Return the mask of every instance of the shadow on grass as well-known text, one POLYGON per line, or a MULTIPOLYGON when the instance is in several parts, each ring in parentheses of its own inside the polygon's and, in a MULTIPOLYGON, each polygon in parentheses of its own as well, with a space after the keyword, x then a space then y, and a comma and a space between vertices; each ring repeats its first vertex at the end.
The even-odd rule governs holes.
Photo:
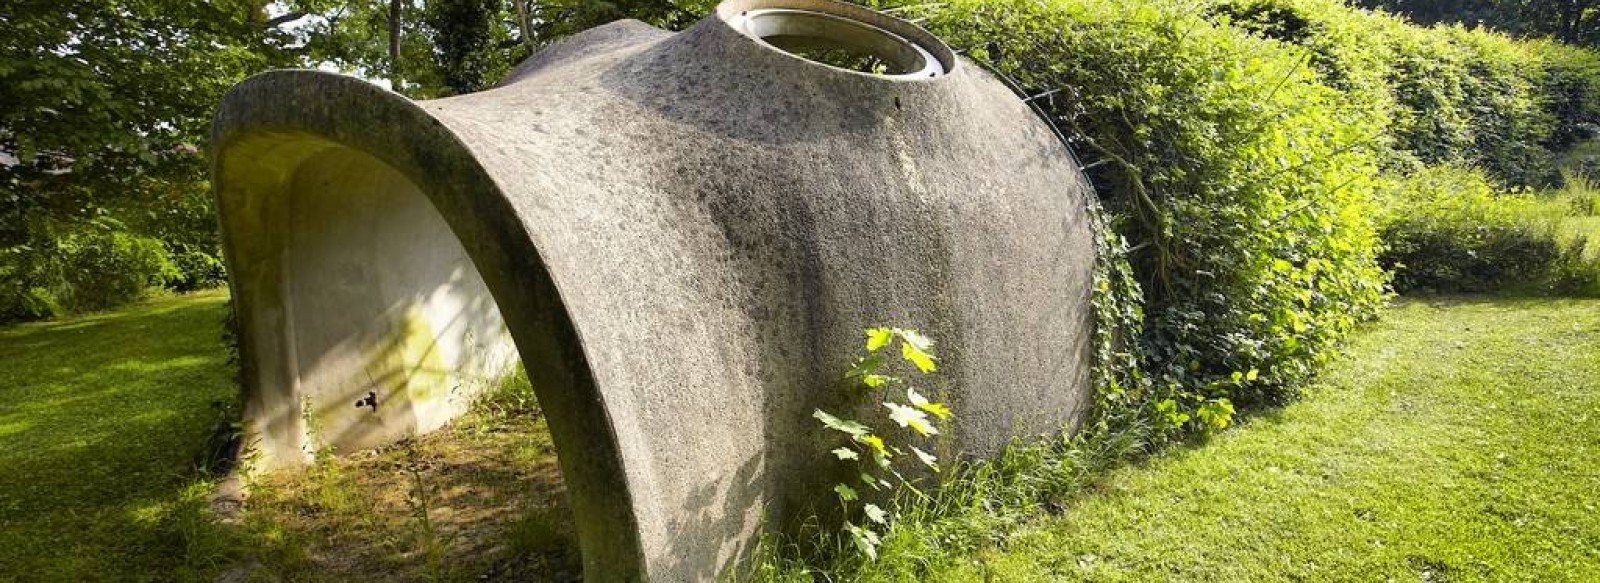
POLYGON ((227 295, 215 291, 182 297, 159 299, 119 311, 59 322, 35 323, 0 329, 0 429, 0 474, 0 561, 0 571, 29 580, 169 580, 185 561, 180 533, 174 531, 174 514, 198 476, 195 466, 214 424, 223 419, 235 394, 220 337, 227 295))
POLYGON ((575 581, 579 571, 575 532, 547 427, 533 415, 487 419, 477 412, 445 429, 385 447, 321 461, 307 469, 266 476, 253 485, 238 534, 248 538, 250 547, 267 551, 255 553, 256 573, 300 581, 526 580, 537 581, 575 581))

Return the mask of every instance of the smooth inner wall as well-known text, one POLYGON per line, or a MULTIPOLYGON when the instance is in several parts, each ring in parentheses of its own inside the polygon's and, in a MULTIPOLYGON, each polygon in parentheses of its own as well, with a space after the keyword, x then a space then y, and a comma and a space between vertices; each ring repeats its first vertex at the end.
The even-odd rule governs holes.
POLYGON ((473 397, 499 380, 517 361, 517 354, 497 306, 464 249, 427 197, 405 176, 372 156, 347 148, 331 148, 302 161, 287 181, 286 320, 295 389, 302 405, 308 447, 342 453, 372 447, 437 428, 465 410, 473 397))

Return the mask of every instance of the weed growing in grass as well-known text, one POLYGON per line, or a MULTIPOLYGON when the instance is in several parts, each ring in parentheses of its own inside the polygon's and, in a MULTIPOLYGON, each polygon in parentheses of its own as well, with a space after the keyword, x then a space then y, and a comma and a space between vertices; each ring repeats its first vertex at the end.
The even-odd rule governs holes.
POLYGON ((901 494, 909 493, 921 498, 928 496, 916 486, 916 477, 921 471, 905 460, 912 458, 929 472, 937 473, 940 469, 936 456, 918 447, 914 442, 934 437, 953 414, 949 408, 920 394, 907 378, 892 373, 893 368, 881 350, 899 341, 901 358, 924 376, 937 370, 936 360, 931 353, 932 341, 914 330, 884 327, 866 330, 866 354, 855 362, 845 376, 855 397, 868 401, 868 415, 881 421, 880 427, 898 425, 904 432, 880 431, 853 419, 842 418, 818 409, 813 415, 826 429, 843 434, 848 440, 830 453, 850 467, 847 480, 834 486, 844 517, 843 529, 856 550, 870 559, 876 559, 882 529, 890 525, 896 505, 881 506, 884 496, 897 503, 901 494), (864 495, 857 488, 865 488, 885 496, 864 495), (905 401, 895 396, 903 385, 905 401))
POLYGON ((502 422, 520 417, 537 416, 541 411, 524 366, 520 362, 505 377, 488 389, 479 394, 472 403, 472 414, 465 417, 463 421, 475 430, 481 431, 490 430, 502 422))
POLYGON ((407 471, 411 479, 411 489, 406 500, 412 520, 413 536, 419 551, 424 558, 426 572, 430 581, 444 581, 445 573, 445 559, 446 551, 455 536, 442 534, 432 519, 431 512, 432 499, 435 492, 425 479, 422 469, 422 464, 413 445, 407 444, 407 471))
POLYGON ((884 506, 893 510, 893 520, 882 527, 873 555, 855 552, 852 537, 839 537, 822 530, 797 538, 769 535, 761 540, 753 566, 738 576, 742 579, 767 583, 827 580, 922 580, 928 576, 932 565, 949 562, 952 557, 976 556, 981 550, 1003 544, 1012 532, 1043 517, 1060 513, 1070 498, 1084 492, 1089 485, 1110 468, 1150 453, 1154 433, 1150 424, 1136 423, 1106 428, 1088 427, 1081 433, 1040 442, 1014 444, 995 460, 953 464, 944 470, 937 488, 925 488, 919 493, 901 489, 884 506))

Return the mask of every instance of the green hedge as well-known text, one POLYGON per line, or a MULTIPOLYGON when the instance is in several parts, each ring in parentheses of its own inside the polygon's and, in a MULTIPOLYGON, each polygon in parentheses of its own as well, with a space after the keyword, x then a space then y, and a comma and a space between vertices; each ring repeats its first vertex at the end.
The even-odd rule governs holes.
POLYGON ((1539 291, 1575 291, 1583 288, 1591 272, 1582 257, 1585 239, 1565 241, 1559 232, 1560 224, 1574 209, 1564 200, 1544 201, 1529 193, 1500 193, 1481 171, 1442 166, 1419 171, 1403 181, 1381 219, 1383 237, 1388 244, 1381 262, 1394 273, 1394 287, 1400 291, 1444 292, 1539 291))
POLYGON ((1169 430, 1225 422, 1214 414, 1227 401, 1278 401, 1291 394, 1359 320, 1373 315, 1383 300, 1384 275, 1377 265, 1378 240, 1372 219, 1379 180, 1378 120, 1345 105, 1345 96, 1303 63, 1305 52, 1204 19, 1189 4, 1163 1, 1059 0, 963 0, 924 13, 932 31, 1037 92, 1058 91, 1040 101, 1073 139, 1116 229, 1131 244, 1126 255, 1144 291, 1143 335, 1128 348, 1142 353, 1144 386, 1102 388, 1103 410, 1136 404, 1169 430))
MULTIPOLYGON (((1558 153, 1591 136, 1600 116, 1600 58, 1590 51, 1456 27, 1421 28, 1389 15, 1350 8, 1335 0, 960 0, 938 5, 907 5, 903 9, 960 50, 1013 78, 1034 94, 1073 141, 1111 217, 1112 227, 1129 242, 1127 258, 1143 292, 1141 341, 1125 344, 1141 371, 1139 386, 1102 388, 1103 410, 1137 404, 1171 427, 1198 429, 1216 420, 1206 408, 1221 401, 1274 402, 1288 398, 1359 320, 1373 315, 1383 300, 1386 278, 1378 263, 1423 265, 1384 251, 1374 220, 1419 188, 1411 176, 1440 167, 1480 168, 1500 191, 1556 184, 1558 153)), ((1516 280, 1514 263, 1538 262, 1527 270, 1549 274, 1577 269, 1550 236, 1525 230, 1522 240, 1496 236, 1493 256, 1475 268, 1486 287, 1516 280)), ((1385 225, 1392 244, 1425 254, 1480 245, 1453 228, 1427 234, 1419 229, 1444 222, 1392 222, 1385 225)), ((1420 274, 1413 268, 1399 283, 1410 288, 1420 274)))
POLYGON ((1554 163, 1560 152, 1593 135, 1600 116, 1600 57, 1591 51, 1544 41, 1514 40, 1499 33, 1456 26, 1421 28, 1387 14, 1350 8, 1337 0, 1222 0, 1211 4, 1210 19, 1306 51, 1308 62, 1328 84, 1346 92, 1350 103, 1367 110, 1368 115, 1384 122, 1384 166, 1405 174, 1427 165, 1446 164, 1481 168, 1498 181, 1512 187, 1553 185, 1561 180, 1554 163))

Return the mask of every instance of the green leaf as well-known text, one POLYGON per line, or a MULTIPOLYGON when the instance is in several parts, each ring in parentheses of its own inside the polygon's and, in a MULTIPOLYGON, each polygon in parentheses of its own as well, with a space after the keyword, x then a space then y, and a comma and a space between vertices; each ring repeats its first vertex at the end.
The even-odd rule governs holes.
POLYGON ((932 402, 922 395, 916 392, 914 388, 908 387, 907 392, 908 400, 917 408, 932 414, 941 419, 948 419, 952 414, 951 410, 945 405, 941 403, 932 402))
POLYGON ((879 490, 881 481, 877 478, 867 473, 864 472, 859 474, 861 482, 874 490, 879 490))
POLYGON ((858 493, 852 488, 845 484, 835 484, 834 490, 841 500, 845 502, 853 501, 858 499, 858 493))
POLYGON ((901 338, 907 343, 912 345, 920 351, 926 351, 930 350, 933 344, 932 340, 922 335, 915 330, 907 329, 899 329, 897 331, 901 338))
POLYGON ((875 561, 877 557, 876 547, 881 543, 876 533, 868 529, 860 527, 850 523, 845 524, 858 551, 866 555, 870 560, 875 561))
POLYGON ((913 364, 924 374, 931 373, 937 370, 935 359, 928 353, 909 342, 906 342, 901 344, 903 358, 913 364))
POLYGON ((1254 368, 1252 368, 1246 373, 1244 377, 1246 381, 1254 381, 1258 378, 1259 370, 1254 368))
POLYGON ((888 513, 880 507, 874 504, 864 504, 863 510, 866 517, 873 522, 881 524, 887 524, 888 513))
POLYGON ((859 459, 858 453, 850 449, 841 447, 830 451, 841 460, 854 460, 859 459))
POLYGON ((826 428, 845 433, 853 437, 858 437, 868 434, 872 429, 858 422, 838 418, 819 409, 816 409, 812 416, 822 422, 826 428))
POLYGON ((875 353, 859 359, 855 362, 846 374, 846 378, 859 377, 865 377, 869 375, 873 375, 883 364, 885 360, 884 355, 875 353))
POLYGON ((854 440, 868 446, 875 452, 886 453, 886 446, 884 441, 878 436, 868 433, 863 435, 854 436, 854 440))
POLYGON ((918 409, 886 401, 883 405, 890 410, 890 418, 902 427, 908 427, 923 436, 937 435, 939 431, 928 422, 927 414, 918 409))
POLYGON ((866 350, 870 352, 876 351, 887 345, 893 338, 894 332, 891 328, 871 328, 866 331, 867 337, 866 350))
POLYGON ((876 374, 868 374, 862 376, 862 381, 868 388, 879 388, 895 380, 894 377, 876 374))
POLYGON ((1213 430, 1222 430, 1229 426, 1235 413, 1235 409, 1229 400, 1225 398, 1220 398, 1207 401, 1200 406, 1196 413, 1199 419, 1208 427, 1213 430))
POLYGON ((934 415, 940 419, 949 419, 953 414, 949 408, 943 403, 930 402, 924 405, 919 405, 918 408, 934 415))
POLYGON ((937 464, 937 458, 933 455, 913 446, 911 449, 916 456, 922 463, 930 468, 935 472, 940 472, 939 468, 937 464))

